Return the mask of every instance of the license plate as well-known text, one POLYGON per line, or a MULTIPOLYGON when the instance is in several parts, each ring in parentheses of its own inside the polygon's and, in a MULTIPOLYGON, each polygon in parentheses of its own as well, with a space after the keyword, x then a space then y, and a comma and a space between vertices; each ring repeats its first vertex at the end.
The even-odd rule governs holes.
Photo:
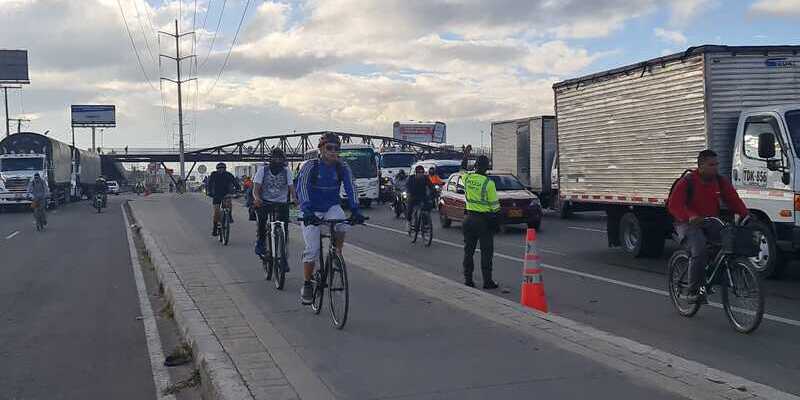
POLYGON ((523 216, 523 214, 522 210, 516 209, 510 209, 508 213, 508 217, 514 218, 523 216))

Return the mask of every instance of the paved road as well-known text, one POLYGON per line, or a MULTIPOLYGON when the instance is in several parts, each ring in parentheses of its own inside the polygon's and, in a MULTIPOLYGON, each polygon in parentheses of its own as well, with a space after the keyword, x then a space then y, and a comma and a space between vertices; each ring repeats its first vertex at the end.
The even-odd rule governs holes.
POLYGON ((0 213, 0 399, 137 399, 156 398, 142 323, 135 318, 141 314, 130 261, 128 243, 120 209, 120 199, 112 196, 107 210, 100 216, 84 202, 67 205, 50 213, 48 231, 41 233, 35 232, 29 212, 0 213))
MULTIPOLYGON (((224 267, 234 291, 241 292, 258 310, 257 315, 247 315, 250 325, 272 324, 301 359, 304 366, 320 377, 333 396, 343 399, 446 399, 525 398, 664 399, 676 397, 657 388, 643 386, 617 371, 573 353, 561 350, 546 342, 511 330, 395 284, 362 268, 354 261, 348 262, 351 291, 351 316, 344 331, 333 330, 326 314, 316 316, 299 304, 300 270, 297 259, 302 246, 295 231, 289 248, 293 269, 287 277, 287 291, 277 292, 270 282, 265 282, 258 262, 252 252, 255 226, 240 217, 233 226, 231 245, 224 248, 208 234, 210 203, 198 196, 188 195, 179 200, 174 195, 158 201, 138 201, 135 207, 139 222, 156 236, 161 246, 176 259, 186 258, 201 263, 213 263, 224 267)), ((375 249, 393 245, 409 253, 409 246, 395 235, 373 228, 358 227, 356 237, 375 236, 376 244, 368 247, 375 249)))
MULTIPOLYGON (((544 263, 568 270, 564 272, 551 269, 545 269, 544 280, 552 312, 720 369, 793 393, 800 394, 800 325, 800 269, 796 264, 785 280, 765 282, 769 292, 766 305, 767 313, 793 320, 789 324, 768 320, 751 336, 734 333, 721 309, 706 307, 693 319, 678 317, 666 296, 651 290, 664 291, 666 280, 664 269, 667 255, 661 260, 634 260, 618 251, 607 248, 602 218, 597 215, 583 215, 566 222, 551 216, 545 218, 538 243, 544 263), (633 288, 576 275, 575 271, 640 286, 633 288)), ((460 246, 463 242, 459 224, 447 230, 435 223, 435 237, 441 240, 429 248, 411 244, 403 234, 404 224, 394 218, 386 208, 380 207, 367 211, 372 228, 355 230, 348 239, 355 244, 455 280, 462 280, 460 262, 463 252, 460 246)), ((522 229, 497 237, 495 251, 510 257, 495 257, 495 279, 510 287, 510 293, 499 295, 518 301, 521 263, 516 260, 522 257, 523 234, 522 229)), ((480 273, 476 270, 476 278, 480 284, 480 273)))

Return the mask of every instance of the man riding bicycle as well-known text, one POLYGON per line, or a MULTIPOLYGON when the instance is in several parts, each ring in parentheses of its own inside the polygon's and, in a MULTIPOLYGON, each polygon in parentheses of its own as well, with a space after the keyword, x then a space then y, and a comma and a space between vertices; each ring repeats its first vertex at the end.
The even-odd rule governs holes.
MULTIPOLYGON (((47 182, 42 178, 38 172, 34 174, 33 179, 29 182, 27 190, 31 197, 32 202, 31 206, 35 211, 41 206, 43 211, 46 210, 47 202, 47 198, 49 195, 49 188, 47 182)), ((42 212, 43 219, 43 225, 47 226, 46 217, 46 213, 42 212)))
MULTIPOLYGON (((261 257, 271 257, 270 250, 265 244, 268 217, 274 211, 277 215, 277 220, 289 224, 289 208, 290 194, 294 197, 293 173, 286 165, 285 153, 280 148, 274 148, 271 153, 270 161, 259 168, 253 179, 253 204, 257 217, 257 239, 254 252, 261 257)), ((288 244, 288 229, 285 229, 286 240, 288 244)))
POLYGON ((415 169, 415 174, 408 179, 406 186, 408 195, 407 214, 406 212, 407 221, 411 224, 415 208, 421 206, 429 206, 432 202, 434 190, 435 190, 429 178, 425 174, 425 170, 423 166, 419 165, 415 169))
POLYGON ((212 197, 213 213, 213 221, 212 236, 218 236, 218 227, 220 220, 220 209, 225 197, 241 189, 237 179, 230 172, 226 171, 226 164, 221 162, 216 165, 216 171, 210 174, 208 182, 207 194, 212 197))
POLYGON ((678 241, 686 246, 691 254, 691 259, 688 274, 689 292, 686 299, 690 302, 696 302, 701 300, 699 291, 705 272, 705 268, 708 263, 707 241, 709 237, 713 239, 720 236, 719 228, 704 224, 704 217, 718 217, 720 213, 720 199, 737 215, 743 217, 748 216, 748 210, 729 180, 718 174, 719 161, 715 152, 711 150, 705 150, 700 152, 697 159, 698 168, 685 175, 677 181, 668 200, 668 210, 675 219, 675 230, 678 235, 678 241))
MULTIPOLYGON (((320 255, 320 227, 314 224, 320 219, 345 219, 345 214, 340 204, 340 189, 343 184, 351 212, 351 217, 356 223, 363 222, 364 217, 359 213, 357 193, 352 173, 348 165, 344 161, 340 160, 338 154, 341 142, 338 136, 332 133, 325 133, 320 137, 318 146, 319 158, 306 161, 301 168, 298 174, 297 195, 299 206, 303 216, 303 223, 302 227, 305 249, 302 256, 304 268, 304 282, 301 292, 301 302, 305 305, 311 304, 313 300, 313 293, 311 281, 315 264, 320 255)), ((344 242, 347 225, 339 223, 335 228, 334 242, 337 252, 341 254, 344 242)))

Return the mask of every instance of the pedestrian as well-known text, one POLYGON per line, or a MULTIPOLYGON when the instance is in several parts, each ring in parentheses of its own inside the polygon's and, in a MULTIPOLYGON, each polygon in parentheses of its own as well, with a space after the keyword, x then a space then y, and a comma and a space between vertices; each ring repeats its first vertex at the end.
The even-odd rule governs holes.
POLYGON ((467 286, 474 287, 473 275, 474 267, 473 257, 478 243, 480 243, 481 255, 481 269, 484 289, 494 289, 500 286, 492 278, 493 247, 494 235, 498 227, 498 215, 500 207, 494 182, 486 176, 489 165, 489 159, 484 154, 476 159, 474 172, 466 172, 462 178, 465 191, 466 204, 465 209, 466 214, 462 227, 465 242, 463 263, 464 281, 467 286))
POLYGON ((128 146, 125 146, 124 151, 126 156, 128 153, 128 146))

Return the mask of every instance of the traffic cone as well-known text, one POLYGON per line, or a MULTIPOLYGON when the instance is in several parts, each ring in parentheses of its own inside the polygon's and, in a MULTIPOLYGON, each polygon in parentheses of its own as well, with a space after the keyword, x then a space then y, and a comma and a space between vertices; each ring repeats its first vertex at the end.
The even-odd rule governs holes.
POLYGON ((521 291, 521 304, 525 306, 533 308, 546 313, 548 309, 542 276, 541 261, 536 248, 536 229, 528 229, 526 237, 526 248, 523 266, 523 277, 521 291))

